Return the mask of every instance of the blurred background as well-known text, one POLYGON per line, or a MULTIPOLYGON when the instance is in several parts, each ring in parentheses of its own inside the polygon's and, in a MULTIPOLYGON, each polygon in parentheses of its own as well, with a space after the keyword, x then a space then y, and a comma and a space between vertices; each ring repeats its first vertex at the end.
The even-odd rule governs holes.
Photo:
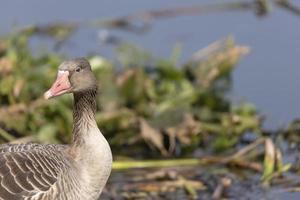
POLYGON ((71 137, 72 113, 72 100, 69 96, 49 101, 42 100, 42 95, 55 78, 57 67, 63 60, 75 57, 88 57, 99 81, 100 92, 98 102, 97 123, 110 142, 116 161, 115 168, 104 198, 109 199, 242 199, 280 199, 299 199, 300 195, 295 192, 299 190, 299 121, 300 109, 298 88, 300 84, 298 60, 300 27, 300 5, 298 1, 278 0, 250 0, 196 1, 164 0, 140 1, 108 0, 72 1, 4 0, 1 7, 0 32, 0 143, 13 142, 69 143, 71 137), (130 170, 141 167, 140 171, 130 170))

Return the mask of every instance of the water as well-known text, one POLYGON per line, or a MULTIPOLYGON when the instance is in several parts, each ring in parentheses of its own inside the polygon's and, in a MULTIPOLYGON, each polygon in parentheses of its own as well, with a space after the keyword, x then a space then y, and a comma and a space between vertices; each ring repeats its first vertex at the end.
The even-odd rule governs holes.
MULTIPOLYGON (((176 42, 182 45, 182 61, 188 58, 192 53, 214 41, 230 34, 234 36, 239 43, 249 45, 252 49, 251 54, 242 60, 234 74, 234 88, 232 96, 235 101, 247 100, 254 103, 267 118, 265 125, 268 128, 276 128, 285 124, 300 115, 300 94, 298 90, 300 83, 300 68, 299 64, 300 34, 300 18, 284 10, 274 8, 272 13, 268 17, 258 18, 249 11, 227 12, 197 16, 188 16, 156 21, 151 31, 143 35, 138 35, 122 31, 112 31, 111 33, 123 39, 137 44, 161 57, 168 57, 176 42)), ((111 0, 69 1, 60 1, 56 0, 50 1, 28 0, 29 1, 4 0, 1 7, 0 33, 6 33, 16 26, 22 26, 30 24, 42 24, 65 21, 87 21, 101 18, 116 17, 145 10, 184 6, 202 3, 212 3, 208 0, 197 1, 165 0, 166 1, 153 0, 148 2, 136 0, 125 1, 121 0, 111 0)), ((83 29, 73 36, 71 40, 61 51, 72 56, 82 56, 92 52, 106 56, 113 55, 113 48, 96 42, 98 37, 98 30, 83 29)))
MULTIPOLYGON (((286 11, 275 8, 270 15, 263 18, 257 18, 252 12, 228 12, 210 14, 198 16, 188 16, 169 19, 159 20, 154 23, 152 28, 148 33, 140 35, 114 30, 112 34, 124 40, 135 43, 154 53, 156 56, 163 57, 169 56, 175 44, 179 43, 182 47, 182 62, 188 58, 192 53, 218 39, 233 35, 238 43, 249 45, 252 50, 251 54, 242 59, 234 74, 234 81, 232 97, 236 102, 246 100, 254 103, 267 118, 265 125, 268 128, 276 128, 300 116, 300 94, 299 90, 300 82, 300 66, 299 62, 300 54, 300 18, 286 11)), ((15 27, 33 24, 45 24, 54 22, 83 21, 88 21, 96 19, 121 16, 145 10, 184 6, 190 6, 194 4, 203 4, 213 2, 208 0, 191 0, 187 1, 177 0, 153 0, 149 1, 131 0, 118 0, 62 1, 54 0, 50 1, 30 0, 25 1, 13 0, 3 0, 0 9, 0 35, 9 32, 15 27)), ((88 28, 79 30, 63 48, 61 52, 74 56, 83 56, 91 52, 107 56, 112 56, 114 47, 95 42, 98 38, 98 30, 88 28)), ((299 193, 284 193, 276 195, 278 199, 299 199, 299 193)), ((45 45, 47 41, 38 41, 45 45)))

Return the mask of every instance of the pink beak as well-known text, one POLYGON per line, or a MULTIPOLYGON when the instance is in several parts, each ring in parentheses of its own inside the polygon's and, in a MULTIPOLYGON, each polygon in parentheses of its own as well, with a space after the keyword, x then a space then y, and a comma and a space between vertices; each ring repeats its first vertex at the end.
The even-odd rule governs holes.
POLYGON ((59 70, 57 76, 57 77, 51 88, 46 92, 44 94, 44 98, 47 99, 61 95, 70 91, 71 87, 68 76, 69 76, 69 72, 67 71, 63 71, 59 70))

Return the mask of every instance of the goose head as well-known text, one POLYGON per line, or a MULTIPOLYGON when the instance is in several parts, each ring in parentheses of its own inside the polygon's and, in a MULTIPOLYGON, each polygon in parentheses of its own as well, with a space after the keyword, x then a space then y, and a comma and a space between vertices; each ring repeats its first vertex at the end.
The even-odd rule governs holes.
POLYGON ((44 95, 45 98, 48 99, 68 93, 76 93, 83 92, 91 90, 96 90, 97 86, 96 79, 91 69, 91 67, 88 61, 84 58, 75 58, 77 59, 73 59, 66 61, 65 61, 59 66, 57 76, 55 81, 51 87, 44 95))

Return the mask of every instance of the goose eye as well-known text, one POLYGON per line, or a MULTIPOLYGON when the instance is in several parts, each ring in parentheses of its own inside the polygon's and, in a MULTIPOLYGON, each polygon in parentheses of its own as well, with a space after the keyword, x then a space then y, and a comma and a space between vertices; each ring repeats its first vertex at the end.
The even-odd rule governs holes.
POLYGON ((77 67, 75 71, 77 72, 80 72, 81 70, 81 68, 79 67, 78 68, 77 67))

